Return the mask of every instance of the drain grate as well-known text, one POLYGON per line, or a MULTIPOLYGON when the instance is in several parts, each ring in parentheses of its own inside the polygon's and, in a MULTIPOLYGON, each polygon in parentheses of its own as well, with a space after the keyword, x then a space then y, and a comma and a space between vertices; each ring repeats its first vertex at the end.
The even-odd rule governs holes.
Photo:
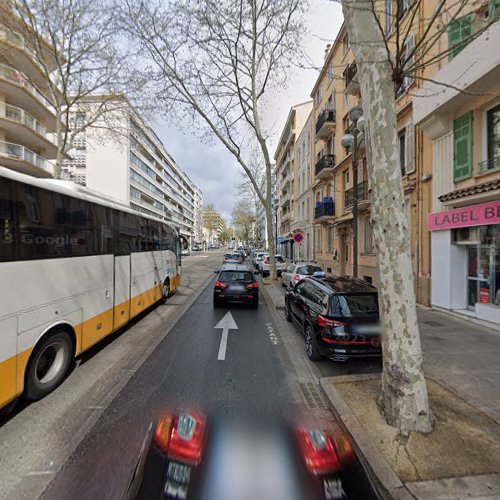
POLYGON ((310 382, 308 383, 300 382, 299 385, 301 393, 309 409, 317 409, 326 410, 327 406, 321 394, 318 389, 318 386, 314 383, 310 382))
POLYGON ((428 321, 423 321, 423 323, 428 325, 431 326, 436 327, 440 327, 445 326, 444 324, 437 321, 431 320, 426 320, 428 321))

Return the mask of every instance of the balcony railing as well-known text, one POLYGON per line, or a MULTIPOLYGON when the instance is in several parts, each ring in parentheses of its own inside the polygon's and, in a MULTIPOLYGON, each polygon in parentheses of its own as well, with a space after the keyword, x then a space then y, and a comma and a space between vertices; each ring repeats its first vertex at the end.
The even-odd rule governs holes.
POLYGON ((322 217, 329 216, 335 216, 335 205, 332 198, 326 198, 321 202, 316 202, 315 211, 315 219, 318 219, 322 217))
POLYGON ((354 81, 357 74, 357 68, 356 63, 351 63, 353 64, 348 65, 344 73, 345 79, 346 88, 348 88, 350 84, 354 81))
POLYGON ((7 65, 0 63, 0 76, 24 88, 40 101, 45 107, 50 109, 52 108, 50 103, 43 95, 29 80, 25 74, 7 65))
POLYGON ((0 106, 0 116, 16 121, 25 125, 44 137, 46 134, 46 129, 38 120, 28 113, 21 108, 14 106, 10 105, 0 106))
POLYGON ((317 135, 325 123, 330 123, 335 126, 336 120, 336 111, 333 109, 324 109, 319 115, 316 124, 316 133, 317 135))
POLYGON ((345 191, 345 207, 352 207, 355 196, 358 202, 365 201, 369 199, 368 194, 368 181, 363 181, 357 185, 357 188, 353 187, 345 191))
POLYGON ((316 164, 315 168, 315 172, 316 176, 318 176, 322 170, 329 168, 333 168, 335 165, 335 155, 328 154, 328 155, 323 156, 316 164))
POLYGON ((479 163, 478 165, 479 173, 482 174, 500 170, 500 156, 496 156, 485 161, 479 163))
POLYGON ((50 172, 47 161, 43 158, 29 149, 23 146, 18 144, 0 141, 0 157, 3 156, 20 160, 25 161, 36 167, 40 168, 48 172, 50 172))

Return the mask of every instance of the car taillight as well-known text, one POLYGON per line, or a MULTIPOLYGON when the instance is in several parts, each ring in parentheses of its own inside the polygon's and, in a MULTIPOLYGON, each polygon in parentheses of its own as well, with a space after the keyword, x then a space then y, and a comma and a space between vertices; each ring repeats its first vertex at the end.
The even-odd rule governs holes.
POLYGON ((225 283, 221 282, 217 280, 215 283, 215 287, 218 288, 224 289, 228 287, 229 286, 225 283))
POLYGON ((254 282, 245 286, 247 287, 245 288, 250 289, 257 289, 258 287, 258 283, 256 282, 254 282))
POLYGON ((300 275, 295 275, 294 277, 293 275, 293 280, 296 281, 300 281, 301 278, 300 275))
POLYGON ((314 475, 320 475, 332 473, 336 471, 340 468, 340 463, 331 437, 327 436, 322 431, 316 431, 308 432, 303 430, 296 431, 299 448, 307 469, 314 475))
POLYGON ((206 421, 203 416, 196 414, 181 413, 181 414, 160 419, 157 425, 153 438, 154 441, 168 457, 191 465, 195 465, 199 464, 203 452, 206 421))
POLYGON ((269 264, 269 259, 265 259, 264 262, 265 264, 269 264))
POLYGON ((321 327, 327 328, 340 326, 344 326, 346 323, 329 319, 324 317, 325 316, 318 315, 318 325, 321 327))

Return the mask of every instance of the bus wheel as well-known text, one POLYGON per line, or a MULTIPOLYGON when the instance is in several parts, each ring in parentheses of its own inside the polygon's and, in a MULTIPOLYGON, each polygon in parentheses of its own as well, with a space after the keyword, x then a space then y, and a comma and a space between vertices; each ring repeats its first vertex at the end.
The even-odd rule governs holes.
POLYGON ((68 371, 72 359, 73 347, 70 337, 65 330, 55 330, 54 333, 45 337, 35 349, 28 366, 26 377, 26 395, 29 400, 39 400, 52 391, 62 382, 68 371))
POLYGON ((161 303, 165 304, 166 303, 168 298, 170 295, 170 282, 168 278, 167 278, 164 283, 162 289, 162 296, 161 303))

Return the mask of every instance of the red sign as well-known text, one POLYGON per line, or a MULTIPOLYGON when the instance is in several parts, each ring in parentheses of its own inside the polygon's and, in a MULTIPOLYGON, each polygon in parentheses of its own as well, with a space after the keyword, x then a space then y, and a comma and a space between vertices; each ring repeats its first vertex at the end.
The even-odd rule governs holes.
POLYGON ((480 302, 481 303, 486 303, 486 304, 490 303, 489 290, 489 288, 480 288, 479 294, 480 302))
POLYGON ((293 237, 294 242, 298 244, 302 243, 304 239, 304 237, 303 233, 299 232, 298 232, 294 234, 293 237))
POLYGON ((430 231, 466 227, 494 224, 500 224, 500 201, 493 202, 440 212, 429 214, 428 225, 430 231))

